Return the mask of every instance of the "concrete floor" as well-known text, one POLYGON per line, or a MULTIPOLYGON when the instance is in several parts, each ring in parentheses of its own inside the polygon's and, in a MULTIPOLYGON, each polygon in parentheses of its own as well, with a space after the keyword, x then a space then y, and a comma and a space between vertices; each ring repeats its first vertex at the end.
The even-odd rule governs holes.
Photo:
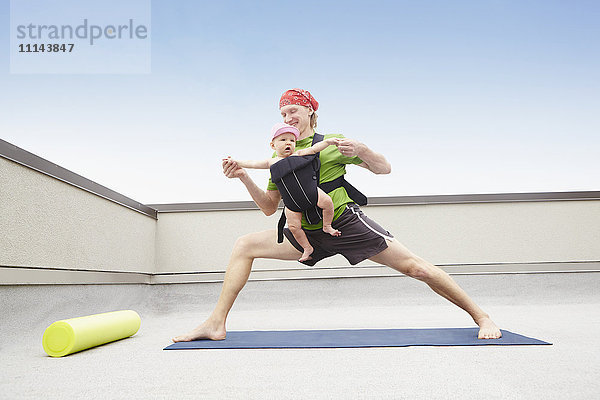
MULTIPOLYGON (((170 337, 192 329, 207 316, 216 301, 221 284, 49 286, 0 286, 2 321, 0 327, 0 399, 36 398, 143 399, 151 398, 270 399, 307 398, 480 399, 593 399, 600 393, 600 342, 595 338, 600 326, 600 273, 557 273, 553 274, 453 276, 458 282, 504 329, 554 343, 550 346, 421 347, 349 349, 207 350, 163 351, 170 337), (44 329, 55 320, 120 309, 135 309, 142 317, 142 327, 134 337, 61 358, 50 358, 42 351, 41 340, 44 329)), ((288 281, 249 282, 230 313, 228 330, 456 327, 474 326, 467 314, 434 294, 422 283, 401 276, 388 278, 358 278, 288 281)))

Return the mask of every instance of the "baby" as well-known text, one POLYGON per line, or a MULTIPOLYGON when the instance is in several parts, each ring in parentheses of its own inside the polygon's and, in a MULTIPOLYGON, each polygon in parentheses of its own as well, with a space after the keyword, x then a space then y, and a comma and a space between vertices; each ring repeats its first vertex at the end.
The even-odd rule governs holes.
MULTIPOLYGON (((279 161, 288 157, 312 155, 317 153, 332 145, 339 145, 339 139, 335 138, 325 139, 306 149, 295 151, 296 142, 300 134, 299 130, 293 126, 282 123, 278 123, 272 129, 272 139, 270 145, 276 152, 276 157, 264 160, 248 161, 242 161, 234 160, 241 168, 267 169, 279 161)), ((289 207, 285 207, 285 213, 290 231, 296 240, 302 247, 304 251, 299 261, 305 261, 310 259, 310 256, 314 250, 301 227, 302 213, 290 210, 289 207)), ((321 189, 317 187, 317 196, 318 194, 317 206, 323 210, 323 231, 333 236, 341 236, 341 231, 334 229, 331 225, 333 220, 334 212, 332 199, 321 189)))

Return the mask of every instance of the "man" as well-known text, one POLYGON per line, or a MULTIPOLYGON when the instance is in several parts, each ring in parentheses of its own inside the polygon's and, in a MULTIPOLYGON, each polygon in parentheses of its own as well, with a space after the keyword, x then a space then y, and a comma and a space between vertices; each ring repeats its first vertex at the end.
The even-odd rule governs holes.
MULTIPOLYGON (((379 225, 364 215, 357 205, 353 203, 344 187, 338 187, 327 193, 332 197, 335 210, 333 227, 344 233, 337 238, 323 233, 319 225, 309 225, 303 221, 303 227, 314 249, 311 259, 302 263, 313 265, 321 259, 340 253, 354 264, 367 259, 392 268, 406 275, 425 282, 434 291, 466 311, 480 328, 478 336, 482 340, 502 337, 500 330, 486 313, 444 271, 412 253, 379 225)), ((238 294, 247 282, 254 259, 261 258, 297 261, 303 250, 286 228, 285 234, 287 241, 277 243, 277 229, 243 235, 235 243, 226 272, 222 290, 216 306, 209 318, 189 333, 173 338, 174 342, 203 339, 222 340, 226 338, 226 318, 238 294)), ((384 156, 373 151, 363 143, 342 137, 337 148, 327 154, 321 153, 320 183, 331 181, 345 174, 345 164, 355 164, 377 174, 389 174, 392 168, 384 156)), ((294 126, 301 132, 296 145, 297 150, 311 146, 316 126, 318 103, 307 90, 293 89, 285 92, 280 99, 280 110, 284 123, 294 126)), ((271 215, 277 211, 281 196, 271 181, 266 191, 258 187, 243 168, 230 159, 224 159, 223 172, 229 178, 238 178, 244 185, 257 205, 265 215, 271 215)), ((326 135, 330 137, 341 135, 326 135)))

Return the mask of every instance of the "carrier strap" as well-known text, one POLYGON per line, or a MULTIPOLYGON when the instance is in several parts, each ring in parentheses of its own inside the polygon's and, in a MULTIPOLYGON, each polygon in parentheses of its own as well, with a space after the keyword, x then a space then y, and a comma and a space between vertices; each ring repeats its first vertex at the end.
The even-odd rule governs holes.
POLYGON ((361 192, 348 182, 345 179, 344 175, 343 175, 333 180, 328 182, 324 182, 318 185, 324 192, 328 193, 340 187, 344 187, 349 197, 357 204, 363 206, 367 204, 367 197, 361 192))
POLYGON ((286 222, 285 207, 284 205, 284 209, 282 211, 278 224, 278 235, 277 242, 282 244, 284 235, 283 236, 283 232, 286 222))

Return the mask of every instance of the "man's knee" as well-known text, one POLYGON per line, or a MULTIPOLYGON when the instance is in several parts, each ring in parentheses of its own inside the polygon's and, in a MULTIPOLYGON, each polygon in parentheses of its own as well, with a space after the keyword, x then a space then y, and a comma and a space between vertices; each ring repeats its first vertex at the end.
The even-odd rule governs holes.
POLYGON ((405 274, 411 277, 419 280, 426 281, 430 279, 434 276, 436 272, 434 267, 425 261, 421 259, 417 258, 408 258, 403 264, 403 269, 405 274))
POLYGON ((233 252, 237 254, 246 256, 253 257, 253 250, 260 244, 255 233, 250 233, 252 234, 247 234, 242 236, 237 239, 234 245, 233 252))

